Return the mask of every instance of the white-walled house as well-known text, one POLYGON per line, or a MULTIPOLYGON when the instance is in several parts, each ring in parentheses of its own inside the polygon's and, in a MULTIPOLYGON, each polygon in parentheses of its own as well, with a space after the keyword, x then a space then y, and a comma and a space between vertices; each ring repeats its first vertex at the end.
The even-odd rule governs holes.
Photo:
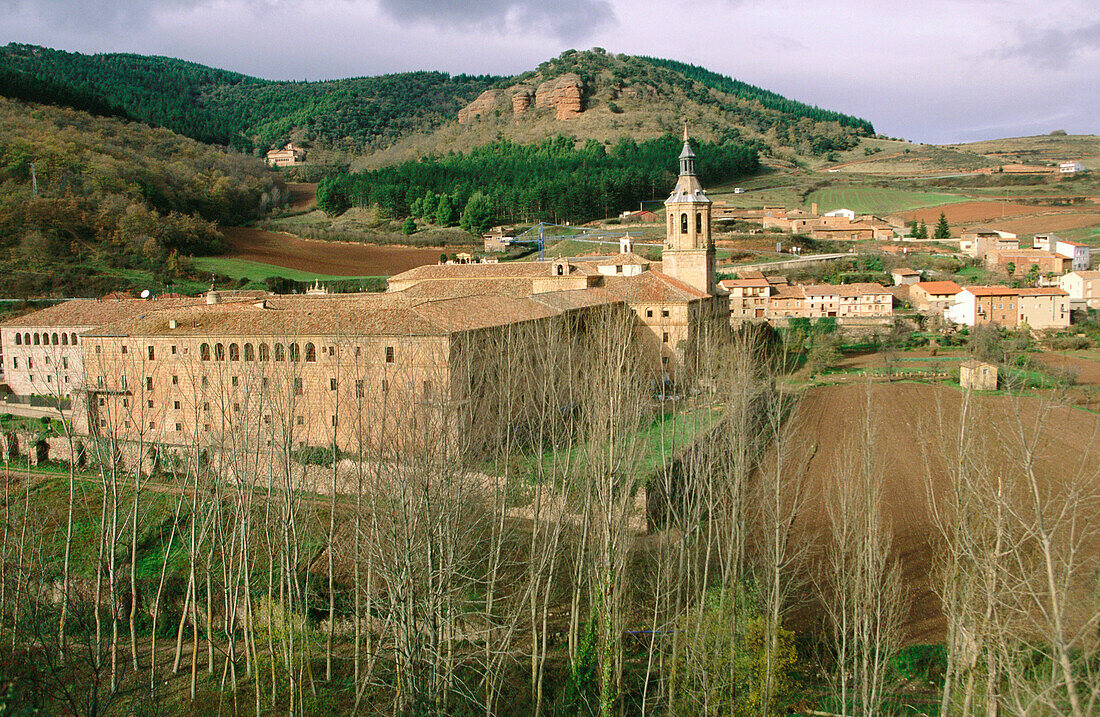
POLYGON ((1083 271, 1090 269, 1091 257, 1091 251, 1088 245, 1073 241, 1063 239, 1053 234, 1037 234, 1033 240, 1033 248, 1040 249, 1071 259, 1071 271, 1083 271))
POLYGON ((1063 162, 1059 164, 1059 173, 1066 174, 1078 173, 1084 171, 1084 165, 1079 161, 1071 161, 1067 162, 1063 162))
POLYGON ((1071 303, 1084 305, 1090 308, 1100 309, 1100 271, 1075 271, 1063 275, 1059 280, 1059 287, 1068 293, 1071 303))
POLYGON ((855 211, 845 208, 841 208, 827 212, 822 216, 829 217, 845 217, 850 221, 854 221, 856 216, 855 211))

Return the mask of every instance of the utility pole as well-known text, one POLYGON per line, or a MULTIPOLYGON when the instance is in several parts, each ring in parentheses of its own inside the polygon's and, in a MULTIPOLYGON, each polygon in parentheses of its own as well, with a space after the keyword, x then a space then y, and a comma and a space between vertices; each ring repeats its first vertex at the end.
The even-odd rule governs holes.
POLYGON ((37 198, 38 194, 36 171, 35 164, 31 162, 30 166, 30 170, 32 182, 32 196, 37 198))

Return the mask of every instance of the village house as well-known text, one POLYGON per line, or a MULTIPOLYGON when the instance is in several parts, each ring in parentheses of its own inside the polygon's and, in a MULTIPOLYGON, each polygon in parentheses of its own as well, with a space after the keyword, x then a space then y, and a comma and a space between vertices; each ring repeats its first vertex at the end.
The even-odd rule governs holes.
POLYGON ((1033 239, 1033 249, 1040 250, 1058 255, 1071 260, 1070 271, 1080 271, 1089 270, 1091 263, 1091 251, 1088 245, 1078 242, 1063 239, 1053 234, 1037 234, 1033 239))
POLYGON ((290 166, 295 166, 303 164, 305 159, 305 150, 296 146, 292 143, 287 143, 283 148, 269 150, 265 156, 266 162, 271 166, 277 167, 290 166))
POLYGON ((876 283, 856 283, 840 285, 774 285, 769 300, 768 318, 802 317, 807 318, 835 318, 839 320, 866 319, 885 320, 891 317, 893 297, 889 290, 876 283))
POLYGON ((891 271, 891 276, 895 286, 912 285, 920 281, 921 277, 921 272, 908 268, 896 268, 891 271))
POLYGON ((991 250, 985 253, 984 262, 987 269, 1003 272, 1013 277, 1023 277, 1031 273, 1036 272, 1040 275, 1050 274, 1061 275, 1070 268, 1072 260, 1059 254, 1037 249, 1018 249, 1014 250, 991 250))
POLYGON ((1059 172, 1062 174, 1073 174, 1085 171, 1084 170, 1084 165, 1079 161, 1069 161, 1067 162, 1063 162, 1059 164, 1059 172))
POLYGON ((919 311, 941 315, 955 302, 955 298, 963 288, 953 281, 935 281, 914 283, 909 289, 909 300, 913 307, 919 311))
POLYGON ((947 310, 947 318, 955 323, 970 326, 989 324, 1010 328, 1025 326, 1038 330, 1067 327, 1070 323, 1068 293, 1058 288, 1042 287, 1018 289, 1005 286, 969 286, 958 293, 954 304, 947 310))
POLYGON ((998 367, 992 364, 971 359, 960 364, 960 386, 964 389, 993 391, 997 389, 998 383, 998 367))
POLYGON ((988 251, 999 250, 1014 250, 1019 249, 1019 243, 1017 235, 1006 231, 984 230, 969 230, 962 233, 960 239, 960 251, 974 258, 984 259, 988 251))
POLYGON ((767 319, 769 299, 772 293, 772 282, 760 271, 745 271, 739 273, 739 278, 720 281, 719 287, 728 292, 731 322, 735 324, 745 319, 767 319))
POLYGON ((1059 279, 1059 287, 1067 292, 1072 304, 1077 304, 1081 308, 1100 309, 1100 271, 1088 270, 1090 271, 1075 271, 1066 274, 1059 279))
POLYGON ((620 215, 620 221, 622 224, 641 223, 656 223, 660 221, 659 215, 654 212, 647 210, 638 210, 640 211, 624 212, 620 215))

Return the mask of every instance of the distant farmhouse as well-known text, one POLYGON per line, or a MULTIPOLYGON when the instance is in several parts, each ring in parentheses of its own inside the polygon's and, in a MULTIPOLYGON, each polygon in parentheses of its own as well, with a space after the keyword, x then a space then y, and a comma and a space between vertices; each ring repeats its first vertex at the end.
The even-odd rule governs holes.
POLYGON ((1079 161, 1067 161, 1059 164, 1059 173, 1064 174, 1073 174, 1085 171, 1083 164, 1079 161))
POLYGON ((295 166, 304 164, 306 154, 304 149, 297 147, 292 143, 288 143, 281 149, 272 149, 267 152, 265 157, 268 164, 274 167, 295 166))

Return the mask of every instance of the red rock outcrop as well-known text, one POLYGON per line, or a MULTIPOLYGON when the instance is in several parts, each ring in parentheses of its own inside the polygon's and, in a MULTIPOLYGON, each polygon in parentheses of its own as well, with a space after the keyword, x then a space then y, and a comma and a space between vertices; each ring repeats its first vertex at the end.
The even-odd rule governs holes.
POLYGON ((458 122, 463 125, 479 115, 493 112, 502 96, 502 91, 498 89, 490 89, 484 91, 472 102, 458 112, 458 122))
POLYGON ((527 85, 520 85, 511 89, 512 93, 511 100, 512 104, 513 116, 517 118, 526 113, 533 102, 535 93, 533 88, 527 85))
POLYGON ((535 94, 535 107, 553 107, 556 111, 556 117, 560 120, 569 119, 578 115, 583 111, 582 100, 584 85, 579 76, 573 73, 568 73, 542 83, 538 87, 535 94))

